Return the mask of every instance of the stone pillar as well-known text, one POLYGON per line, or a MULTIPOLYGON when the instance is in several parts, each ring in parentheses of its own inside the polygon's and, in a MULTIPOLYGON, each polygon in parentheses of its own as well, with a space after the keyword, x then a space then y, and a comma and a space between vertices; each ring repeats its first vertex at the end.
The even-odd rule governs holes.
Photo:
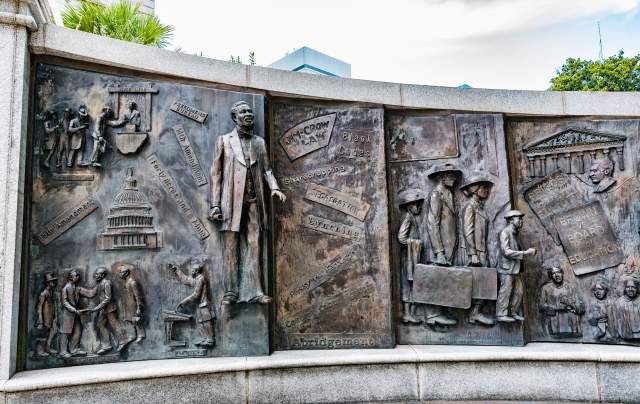
POLYGON ((16 357, 18 337, 18 324, 21 258, 23 237, 22 231, 23 223, 25 160, 27 133, 29 76, 29 55, 28 44, 29 32, 38 28, 30 10, 30 2, 23 0, 0 0, 0 54, 4 56, 0 57, 0 381, 7 379, 16 372, 16 357))

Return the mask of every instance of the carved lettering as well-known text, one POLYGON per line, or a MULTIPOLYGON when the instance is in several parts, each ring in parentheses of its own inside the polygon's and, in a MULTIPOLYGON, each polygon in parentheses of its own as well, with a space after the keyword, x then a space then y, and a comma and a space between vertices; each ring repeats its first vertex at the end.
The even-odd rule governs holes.
POLYGON ((586 202, 586 196, 580 192, 580 187, 574 177, 559 172, 555 172, 535 183, 524 191, 524 198, 550 235, 553 237, 557 244, 561 244, 557 232, 552 222, 554 215, 574 207, 579 206, 586 202))
POLYGON ((194 349, 181 349, 174 351, 175 357, 179 358, 196 357, 206 357, 207 355, 207 349, 201 349, 198 348, 194 349))
POLYGON ((370 134, 365 135, 361 135, 355 134, 351 132, 344 132, 343 131, 342 136, 343 141, 359 144, 358 143, 366 144, 366 143, 370 144, 372 143, 370 134))
POLYGON ((296 159, 321 148, 327 146, 331 137, 337 114, 332 113, 327 115, 321 116, 301 122, 292 128, 286 131, 279 141, 288 156, 292 161, 296 159))
POLYGON ((297 349, 327 349, 364 348, 376 346, 377 340, 376 336, 368 334, 344 333, 346 334, 330 333, 293 333, 288 336, 289 347, 297 349))
POLYGON ((192 176, 197 185, 200 186, 206 185, 208 182, 205 174, 201 167, 201 166, 196 154, 182 125, 177 125, 173 127, 174 132, 189 166, 191 171, 192 176))
POLYGON ((91 197, 84 200, 79 204, 63 212, 36 232, 36 236, 42 244, 46 246, 98 208, 99 206, 95 200, 91 197))
POLYGON ((356 198, 351 195, 329 188, 316 184, 310 183, 306 191, 305 199, 321 204, 349 215, 354 217, 361 221, 364 221, 370 208, 369 204, 356 198))
POLYGON ((338 157, 350 159, 362 158, 366 159, 371 160, 372 154, 370 150, 359 148, 350 148, 342 146, 338 149, 338 157))
POLYGON ((602 207, 597 200, 586 205, 571 209, 556 215, 554 220, 559 236, 572 268, 576 276, 601 270, 620 264, 624 259, 622 251, 602 207))
POLYGON ((199 239, 206 239, 210 235, 205 226, 196 215, 194 211, 178 187, 176 182, 162 166, 156 155, 154 154, 147 157, 147 160, 157 177, 164 190, 174 199, 179 211, 187 220, 191 224, 199 239))
POLYGON ((110 93, 158 93, 158 90, 151 85, 123 85, 118 84, 114 85, 109 85, 106 90, 110 93))
POLYGON ((297 176, 290 177, 286 177, 281 180, 283 184, 288 186, 297 184, 302 183, 306 183, 312 180, 324 178, 336 174, 343 174, 347 172, 347 167, 343 165, 339 166, 336 166, 319 169, 314 170, 309 173, 307 173, 297 176))
POLYGON ((326 219, 311 215, 309 215, 303 219, 303 225, 308 228, 327 234, 333 235, 349 239, 358 240, 362 239, 364 230, 359 228, 339 223, 326 219))
POLYGON ((185 104, 178 101, 176 101, 170 106, 170 110, 200 123, 204 123, 208 115, 208 114, 195 108, 185 104))

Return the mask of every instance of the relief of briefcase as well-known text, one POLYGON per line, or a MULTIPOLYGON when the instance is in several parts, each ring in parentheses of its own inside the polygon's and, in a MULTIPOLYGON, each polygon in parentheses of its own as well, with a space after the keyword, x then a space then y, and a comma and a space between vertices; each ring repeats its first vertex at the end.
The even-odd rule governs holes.
POLYGON ((470 308, 472 299, 491 300, 496 300, 497 294, 497 272, 495 268, 477 267, 449 267, 421 264, 417 264, 414 270, 413 283, 413 302, 441 306, 466 309, 470 308))

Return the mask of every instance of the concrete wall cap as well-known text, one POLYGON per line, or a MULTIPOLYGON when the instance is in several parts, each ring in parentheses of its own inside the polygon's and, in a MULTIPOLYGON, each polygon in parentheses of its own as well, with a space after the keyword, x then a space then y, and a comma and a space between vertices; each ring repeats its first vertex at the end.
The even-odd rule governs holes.
POLYGON ((45 24, 36 34, 32 35, 30 45, 32 53, 57 56, 82 61, 164 75, 198 80, 264 91, 272 95, 373 103, 384 105, 393 108, 430 109, 501 113, 515 115, 629 117, 640 117, 640 92, 570 92, 480 89, 476 88, 466 89, 447 87, 395 83, 331 77, 280 70, 266 67, 241 65, 112 39, 49 24, 45 24))

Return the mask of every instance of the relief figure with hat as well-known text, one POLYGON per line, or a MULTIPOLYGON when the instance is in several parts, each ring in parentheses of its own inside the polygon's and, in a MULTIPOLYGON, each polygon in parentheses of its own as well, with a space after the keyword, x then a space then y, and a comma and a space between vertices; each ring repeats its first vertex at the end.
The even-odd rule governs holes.
POLYGON ((57 148, 57 162, 56 166, 61 167, 67 160, 70 148, 70 139, 72 128, 70 131, 70 125, 73 118, 73 111, 69 108, 65 108, 63 112, 63 117, 61 122, 62 126, 62 131, 60 134, 58 143, 57 148))
MULTIPOLYGON (((433 166, 426 176, 436 180, 437 184, 428 197, 429 209, 427 219, 427 225, 431 249, 431 262, 437 265, 448 266, 453 264, 458 242, 457 215, 453 194, 453 187, 462 173, 457 167, 449 163, 433 166)), ((451 316, 441 306, 427 305, 426 309, 427 315, 427 324, 454 325, 458 322, 451 316)))
POLYGON ((420 261, 422 249, 422 239, 419 225, 417 219, 421 212, 425 197, 421 190, 415 189, 409 189, 402 192, 398 195, 398 204, 401 210, 405 211, 400 225, 397 237, 399 242, 402 246, 401 267, 400 285, 403 310, 402 309, 401 322, 408 324, 418 324, 422 322, 414 317, 414 303, 412 295, 414 268, 420 261))
POLYGON ((504 217, 507 222, 507 226, 501 231, 499 236, 500 246, 500 264, 498 268, 499 280, 499 288, 496 306, 496 320, 500 322, 512 322, 525 320, 521 312, 524 292, 524 286, 521 278, 522 262, 526 256, 537 254, 535 248, 530 248, 526 250, 522 250, 517 237, 523 225, 524 214, 517 210, 509 210, 504 217))
MULTIPOLYGON (((463 247, 466 252, 467 262, 467 266, 484 267, 490 267, 487 248, 487 239, 490 222, 489 216, 485 210, 485 202, 489 198, 492 187, 494 183, 489 177, 481 173, 475 173, 467 179, 461 187, 461 189, 466 196, 470 198, 463 210, 463 247)), ((469 318, 470 323, 478 323, 484 325, 494 325, 495 321, 492 316, 488 316, 482 312, 485 300, 474 299, 472 303, 472 309, 469 318)))
POLYGON ((61 128, 61 124, 58 119, 58 114, 54 111, 48 110, 45 111, 43 119, 46 138, 44 145, 44 151, 46 152, 46 156, 44 162, 45 167, 49 168, 51 160, 55 153, 56 153, 59 142, 60 134, 59 129, 61 128))
POLYGON ((67 167, 72 167, 77 156, 77 165, 82 167, 89 165, 84 160, 84 150, 86 129, 89 127, 89 118, 86 106, 82 105, 78 109, 77 115, 70 121, 68 128, 68 132, 70 135, 70 148, 67 157, 67 167))
POLYGON ((452 164, 448 163, 435 166, 428 174, 429 178, 436 179, 437 185, 432 191, 429 197, 428 227, 432 256, 432 262, 437 265, 442 265, 447 266, 452 265, 456 250, 457 244, 457 217, 452 190, 457 180, 461 175, 461 171, 452 164))
POLYGON ((51 347, 54 338, 57 332, 57 323, 55 289, 57 285, 57 277, 51 272, 44 272, 44 289, 40 292, 36 308, 37 317, 36 328, 38 332, 38 336, 36 339, 36 355, 39 357, 47 357, 58 352, 51 347))

